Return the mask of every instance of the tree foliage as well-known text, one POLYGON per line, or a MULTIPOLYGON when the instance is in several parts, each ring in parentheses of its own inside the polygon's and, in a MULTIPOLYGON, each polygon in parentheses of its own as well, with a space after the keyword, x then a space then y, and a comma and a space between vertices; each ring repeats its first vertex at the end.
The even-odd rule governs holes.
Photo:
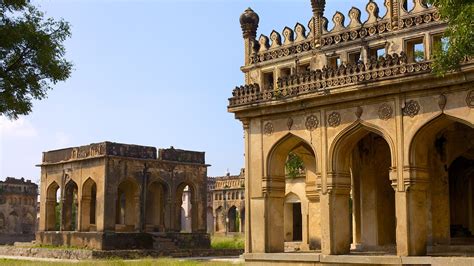
POLYGON ((61 19, 57 20, 50 18, 45 18, 44 14, 40 11, 27 0, 0 0, 0 115, 15 119, 20 115, 25 115, 31 112, 32 100, 40 100, 46 97, 51 85, 67 79, 71 75, 72 63, 65 59, 65 49, 62 43, 71 35, 69 23, 61 19))
POLYGON ((438 8, 442 19, 447 20, 448 24, 448 28, 444 35, 448 40, 449 44, 445 48, 440 42, 435 49, 435 61, 433 67, 434 72, 439 75, 443 75, 448 71, 458 69, 460 64, 466 56, 474 56, 474 0, 429 0, 429 2, 438 8))
POLYGON ((286 173, 288 178, 294 178, 301 175, 304 171, 304 163, 300 157, 294 153, 290 152, 287 159, 285 166, 286 173))

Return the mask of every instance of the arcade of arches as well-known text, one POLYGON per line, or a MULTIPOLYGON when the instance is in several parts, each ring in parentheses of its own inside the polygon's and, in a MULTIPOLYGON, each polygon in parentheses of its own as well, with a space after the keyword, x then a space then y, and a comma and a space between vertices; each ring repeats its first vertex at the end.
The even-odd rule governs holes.
MULTIPOLYGON (((250 123, 245 129, 246 134, 247 151, 248 174, 247 178, 250 213, 247 238, 247 252, 280 252, 292 250, 291 242, 297 242, 300 250, 318 250, 326 254, 348 254, 350 250, 373 251, 396 251, 400 254, 413 255, 426 254, 428 246, 439 246, 474 245, 474 114, 471 108, 420 114, 419 119, 403 116, 405 131, 396 131, 396 119, 381 122, 379 117, 370 117, 370 106, 362 119, 351 122, 351 110, 340 110, 342 115, 341 124, 335 127, 320 127, 310 131, 304 126, 308 115, 293 116, 294 123, 303 125, 290 130, 285 129, 286 119, 278 118, 250 123), (296 154, 304 163, 303 174, 291 179, 285 171, 285 163, 290 153, 296 154), (270 134, 264 135, 261 142, 251 132, 259 130, 257 124, 271 123, 276 130, 270 134), (252 160, 261 160, 262 164, 248 164, 252 160), (405 139, 404 143, 394 141, 401 138, 405 139)), ((323 120, 323 112, 314 111, 313 115, 323 120)))
POLYGON ((206 180, 207 166, 204 161, 204 153, 173 149, 160 149, 157 158, 156 148, 106 142, 74 148, 45 152, 41 166, 41 201, 39 231, 36 236, 39 243, 58 245, 85 246, 100 249, 113 249, 126 247, 147 248, 150 243, 139 239, 147 239, 139 234, 168 233, 190 233, 198 235, 197 239, 209 240, 206 231, 206 180), (70 238, 56 237, 57 232, 72 236, 70 238), (114 239, 109 241, 107 237, 114 239), (187 210, 182 214, 183 209, 187 210))

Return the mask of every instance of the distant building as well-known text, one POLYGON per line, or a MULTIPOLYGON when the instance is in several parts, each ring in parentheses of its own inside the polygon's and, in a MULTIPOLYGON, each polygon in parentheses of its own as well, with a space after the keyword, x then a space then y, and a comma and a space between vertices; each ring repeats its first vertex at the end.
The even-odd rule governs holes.
POLYGON ((30 241, 34 240, 34 233, 36 229, 37 200, 38 192, 38 185, 32 182, 23 178, 19 179, 11 177, 7 177, 5 181, 0 181, 0 244, 12 244, 19 241, 30 241))
POLYGON ((243 168, 239 175, 231 175, 228 172, 226 176, 212 177, 208 178, 208 189, 210 197, 208 197, 208 228, 213 228, 213 233, 239 233, 244 232, 245 214, 244 195, 245 189, 244 185, 245 171, 243 168), (210 208, 212 208, 212 213, 209 212, 210 208))

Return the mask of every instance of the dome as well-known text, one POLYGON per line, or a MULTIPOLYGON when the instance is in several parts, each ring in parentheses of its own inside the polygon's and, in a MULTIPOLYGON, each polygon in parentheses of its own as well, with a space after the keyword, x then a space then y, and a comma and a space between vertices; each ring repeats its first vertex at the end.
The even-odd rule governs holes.
POLYGON ((240 23, 242 26, 247 24, 251 24, 257 26, 259 22, 259 17, 257 13, 256 13, 249 7, 244 11, 240 17, 240 23))

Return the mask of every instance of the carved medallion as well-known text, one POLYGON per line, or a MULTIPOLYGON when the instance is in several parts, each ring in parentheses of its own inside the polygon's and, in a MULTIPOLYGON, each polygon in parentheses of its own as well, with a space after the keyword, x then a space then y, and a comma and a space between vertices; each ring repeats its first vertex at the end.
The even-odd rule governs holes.
POLYGON ((379 117, 379 118, 383 120, 387 120, 391 118, 393 114, 393 110, 391 106, 385 103, 379 107, 378 113, 379 117))
POLYGON ((290 118, 292 117, 288 118, 287 123, 288 130, 291 130, 292 127, 294 122, 292 118, 290 118))
POLYGON ((447 99, 445 95, 443 94, 441 94, 438 99, 438 103, 439 107, 442 111, 444 111, 447 101, 447 99))
POLYGON ((319 123, 319 122, 316 116, 312 115, 308 117, 307 118, 305 124, 307 130, 312 131, 318 127, 319 123))
POLYGON ((474 90, 471 90, 467 95, 466 100, 467 106, 471 108, 474 108, 474 90))
POLYGON ((332 112, 328 117, 328 125, 332 127, 336 127, 340 125, 341 119, 341 117, 339 113, 337 112, 332 112))
POLYGON ((358 120, 359 118, 360 120, 360 118, 363 113, 363 111, 362 107, 358 106, 356 109, 355 114, 358 120))
POLYGON ((264 127, 264 134, 266 135, 270 135, 272 134, 274 130, 273 125, 271 122, 267 122, 264 127))
POLYGON ((413 117, 417 115, 420 109, 420 106, 418 102, 413 100, 411 100, 406 103, 404 108, 403 109, 403 113, 406 117, 407 116, 413 117))

